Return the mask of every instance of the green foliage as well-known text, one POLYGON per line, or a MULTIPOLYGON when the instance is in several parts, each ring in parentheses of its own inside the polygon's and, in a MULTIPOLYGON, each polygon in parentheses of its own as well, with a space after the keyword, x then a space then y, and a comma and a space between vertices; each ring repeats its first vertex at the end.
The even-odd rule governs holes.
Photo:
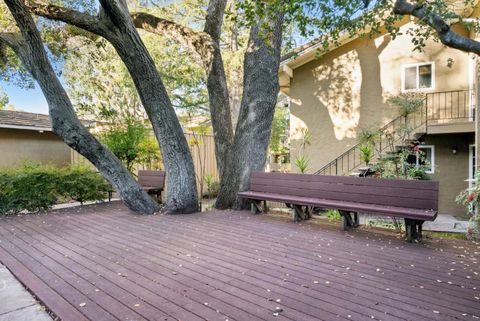
POLYGON ((360 155, 360 159, 368 166, 374 155, 374 146, 370 143, 364 143, 359 146, 360 155))
POLYGON ((62 195, 71 199, 82 203, 88 201, 102 200, 105 199, 106 195, 111 188, 110 186, 100 174, 88 168, 76 166, 78 167, 72 167, 62 170, 60 179, 57 183, 57 188, 62 194, 62 195))
POLYGON ((425 157, 425 153, 420 150, 417 147, 407 146, 402 148, 398 152, 386 154, 382 157, 373 168, 377 176, 382 178, 399 179, 409 179, 428 180, 432 178, 425 172, 431 167, 425 157), (419 160, 418 165, 412 161, 418 157, 419 160))
POLYGON ((297 38, 304 41, 316 38, 320 45, 318 52, 319 56, 332 48, 340 46, 342 37, 357 37, 369 38, 386 31, 393 39, 405 33, 411 36, 414 50, 422 51, 426 45, 428 39, 439 41, 436 31, 426 24, 435 20, 435 14, 447 21, 457 21, 468 30, 480 30, 480 21, 472 22, 465 19, 470 13, 475 0, 455 1, 436 0, 422 1, 408 1, 416 6, 416 10, 423 10, 427 16, 423 19, 417 20, 407 29, 400 30, 400 20, 404 17, 394 13, 393 7, 397 1, 363 0, 320 1, 308 0, 295 0, 291 1, 271 0, 264 5, 258 5, 258 1, 252 0, 237 1, 237 13, 235 17, 246 25, 250 25, 260 20, 265 24, 280 12, 285 13, 285 21, 287 25, 293 25, 297 31, 297 38), (463 5, 467 6, 465 10, 456 10, 463 5))
POLYGON ((295 159, 295 165, 302 174, 306 173, 308 171, 310 163, 310 161, 306 156, 302 155, 301 155, 295 159))
MULTIPOLYGON (((78 110, 80 115, 89 115, 98 120, 113 121, 123 121, 127 116, 138 120, 146 118, 139 96, 128 70, 117 54, 115 50, 106 40, 78 30, 69 26, 58 32, 65 40, 52 40, 52 44, 65 43, 63 75, 68 93, 78 110)), ((203 67, 199 62, 198 56, 191 51, 172 39, 141 31, 142 39, 155 63, 174 107, 180 110, 193 109, 201 111, 205 114, 208 109, 208 96, 205 83, 205 75, 203 67)), ((136 1, 129 1, 131 10, 146 12, 176 23, 198 29, 200 24, 199 20, 203 19, 206 15, 204 2, 200 0, 180 0, 148 3, 136 1)))
POLYGON ((289 122, 289 113, 287 108, 283 107, 277 107, 274 116, 272 126, 270 142, 270 148, 269 148, 271 152, 280 154, 283 153, 288 152, 288 147, 285 142, 284 139, 288 132, 289 122))
POLYGON ((425 100, 425 96, 419 93, 411 92, 406 93, 402 93, 396 96, 388 98, 388 103, 396 107, 400 116, 407 117, 407 116, 416 112, 424 105, 425 100))
POLYGON ((99 134, 100 141, 107 146, 124 164, 129 171, 133 173, 133 165, 145 162, 147 163, 151 161, 160 159, 160 154, 158 146, 153 138, 149 136, 149 131, 144 124, 128 117, 124 123, 115 123, 109 128, 99 134))
POLYGON ((33 212, 36 211, 47 210, 61 200, 73 200, 82 202, 89 201, 96 201, 105 199, 110 186, 99 173, 95 172, 89 168, 79 167, 73 167, 59 168, 52 166, 30 164, 26 164, 22 168, 16 169, 0 169, 0 215, 18 214, 23 211, 33 212))
POLYGON ((204 181, 206 185, 206 189, 207 189, 203 196, 205 198, 214 198, 218 195, 220 187, 220 183, 213 176, 213 175, 208 174, 204 176, 204 181))
POLYGON ((471 239, 480 239, 480 215, 477 210, 479 205, 480 197, 480 171, 475 174, 475 178, 473 183, 471 187, 464 190, 456 197, 456 202, 461 205, 465 206, 467 212, 470 217, 470 221, 467 230, 467 237, 471 239))
POLYGON ((360 131, 357 138, 359 143, 362 145, 368 144, 375 145, 376 140, 379 138, 381 133, 379 132, 378 128, 370 127, 372 128, 365 128, 360 131))
POLYGON ((301 146, 300 146, 302 150, 306 150, 305 149, 307 145, 311 145, 312 137, 311 131, 307 128, 303 128, 301 131, 301 146))
POLYGON ((1 89, 0 90, 0 110, 5 109, 7 107, 9 100, 9 99, 5 92, 1 89))
POLYGON ((336 209, 329 209, 324 212, 325 217, 326 217, 330 220, 334 221, 338 221, 341 220, 341 216, 338 210, 336 209))

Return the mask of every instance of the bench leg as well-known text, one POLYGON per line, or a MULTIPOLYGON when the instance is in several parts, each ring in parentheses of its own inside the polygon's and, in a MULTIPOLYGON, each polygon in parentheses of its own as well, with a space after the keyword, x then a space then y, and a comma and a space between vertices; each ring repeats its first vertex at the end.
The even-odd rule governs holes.
POLYGON ((358 212, 354 212, 354 226, 356 229, 359 225, 359 217, 358 212))
POLYGON ((355 212, 353 218, 351 212, 345 211, 340 210, 339 213, 340 213, 342 217, 341 228, 344 232, 345 231, 349 228, 353 228, 358 227, 358 213, 355 212))
POLYGON ((305 206, 305 213, 307 218, 306 218, 307 220, 312 218, 313 208, 312 206, 305 206))
POLYGON ((423 225, 424 221, 404 218, 406 219, 405 220, 406 238, 408 242, 417 242, 417 243, 421 242, 423 237, 422 235, 423 225))
POLYGON ((269 209, 268 206, 266 199, 263 203, 263 213, 267 213, 269 209))
POLYGON ((304 206, 300 205, 290 204, 290 208, 293 208, 294 210, 294 222, 297 222, 310 219, 311 217, 311 210, 309 206, 304 206))
POLYGON ((261 210, 259 206, 260 201, 255 200, 251 200, 251 213, 253 214, 257 214, 261 212, 261 210))

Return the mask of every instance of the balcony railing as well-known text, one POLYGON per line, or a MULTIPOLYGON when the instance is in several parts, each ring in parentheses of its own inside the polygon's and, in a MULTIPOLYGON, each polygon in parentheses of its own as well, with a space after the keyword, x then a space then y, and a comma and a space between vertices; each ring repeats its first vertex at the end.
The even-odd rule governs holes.
MULTIPOLYGON (((375 158, 390 150, 394 147, 391 143, 392 139, 394 143, 400 142, 403 138, 398 129, 402 126, 408 125, 414 132, 421 133, 428 133, 428 122, 446 121, 450 120, 473 121, 475 114, 475 104, 476 98, 472 90, 459 90, 455 91, 432 92, 425 95, 425 104, 423 108, 407 117, 398 117, 379 129, 380 134, 376 142, 375 158), (390 143, 386 142, 390 139, 390 143)), ((324 175, 346 175, 363 164, 360 156, 359 145, 358 143, 314 173, 324 175)))
POLYGON ((437 121, 444 120, 462 120, 468 121, 473 120, 475 108, 475 102, 476 98, 473 90, 458 90, 454 91, 449 91, 426 93, 426 109, 428 117, 428 120, 433 120, 437 121))

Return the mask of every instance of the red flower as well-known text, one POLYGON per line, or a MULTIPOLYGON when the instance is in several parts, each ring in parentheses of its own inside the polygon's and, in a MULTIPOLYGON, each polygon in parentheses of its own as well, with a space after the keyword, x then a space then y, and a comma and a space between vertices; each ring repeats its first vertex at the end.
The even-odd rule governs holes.
POLYGON ((469 194, 467 198, 467 202, 471 202, 475 199, 475 195, 476 194, 473 193, 469 194))
POLYGON ((415 152, 419 152, 420 151, 420 147, 417 145, 413 148, 415 152))

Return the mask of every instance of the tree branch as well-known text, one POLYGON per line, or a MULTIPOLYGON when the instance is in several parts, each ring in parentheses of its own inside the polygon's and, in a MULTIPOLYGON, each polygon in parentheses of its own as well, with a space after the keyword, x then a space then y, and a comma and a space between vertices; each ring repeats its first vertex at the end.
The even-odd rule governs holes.
POLYGON ((20 47, 22 44, 23 40, 22 36, 18 33, 8 32, 3 32, 5 33, 0 33, 0 42, 2 42, 13 49, 20 47))
POLYGON ((188 27, 176 23, 172 21, 160 18, 148 13, 138 12, 130 14, 136 28, 142 29, 148 32, 168 37, 174 39, 197 53, 201 58, 204 65, 207 70, 210 68, 213 54, 214 46, 211 36, 205 32, 198 32, 188 27))
POLYGON ((5 33, 0 33, 0 66, 2 65, 6 65, 8 62, 8 58, 6 54, 6 48, 8 47, 12 48, 15 52, 20 52, 22 47, 24 47, 24 41, 22 37, 19 33, 3 32, 5 33))
POLYGON ((93 16, 89 14, 55 5, 42 3, 41 1, 27 1, 26 5, 29 10, 36 15, 70 24, 98 35, 104 35, 108 30, 102 20, 97 16, 93 16))
POLYGON ((413 4, 404 0, 396 0, 394 5, 393 12, 398 15, 409 15, 417 18, 435 30, 438 37, 443 44, 449 47, 461 50, 467 52, 471 52, 480 55, 480 42, 462 36, 454 32, 446 21, 440 16, 436 14, 428 12, 424 4, 416 3, 413 4))
POLYGON ((225 70, 220 47, 220 41, 224 15, 227 0, 210 0, 204 27, 204 32, 210 36, 212 41, 212 55, 209 64, 203 63, 206 65, 207 81, 207 86, 209 97, 209 105, 214 136, 216 155, 216 160, 220 178, 222 179, 225 171, 225 165, 229 157, 234 138, 228 88, 225 70))
MULTIPOLYGON (((169 20, 163 19, 147 13, 139 12, 129 14, 136 28, 142 29, 148 32, 168 37, 175 40, 184 45, 199 55, 205 68, 209 70, 211 66, 214 46, 211 36, 205 32, 198 32, 188 27, 181 25, 169 20)), ((100 16, 94 16, 74 10, 51 4, 46 4, 40 1, 27 1, 27 5, 30 11, 39 16, 67 23, 101 36, 105 37, 110 30, 105 24, 105 19, 101 19, 100 16)), ((108 1, 102 1, 102 9, 110 11, 119 9, 114 6, 108 1)))
POLYGON ((204 31, 212 37, 213 41, 219 44, 221 33, 221 29, 222 27, 224 14, 227 2, 226 0, 210 0, 208 7, 207 16, 205 20, 205 24, 204 31))

